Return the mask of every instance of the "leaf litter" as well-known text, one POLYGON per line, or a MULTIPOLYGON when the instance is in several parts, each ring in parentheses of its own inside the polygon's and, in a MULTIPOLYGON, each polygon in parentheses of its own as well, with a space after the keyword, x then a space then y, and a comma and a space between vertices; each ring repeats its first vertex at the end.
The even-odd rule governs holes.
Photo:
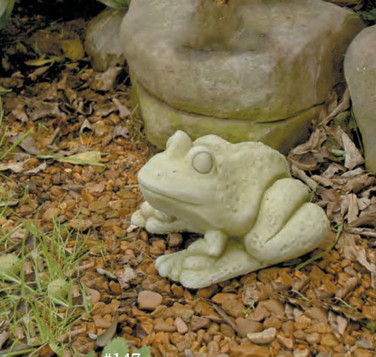
MULTIPOLYGON (((325 209, 334 230, 323 246, 304 257, 208 287, 193 291, 160 277, 153 263, 158 255, 183 249, 198 236, 192 235, 155 236, 130 225, 130 217, 142 200, 138 192, 136 174, 155 150, 147 144, 142 132, 142 122, 131 108, 129 87, 122 79, 122 69, 115 68, 103 73, 95 73, 81 49, 84 24, 81 20, 75 25, 81 31, 65 36, 60 43, 53 35, 48 42, 46 33, 59 33, 64 24, 34 32, 33 37, 16 39, 8 45, 3 62, 8 69, 0 81, 7 134, 0 128, 7 154, 1 160, 1 209, 7 208, 7 214, 0 214, 0 223, 4 234, 15 238, 0 241, 2 251, 16 254, 25 236, 17 227, 25 221, 36 221, 45 232, 51 231, 56 221, 67 226, 76 235, 85 232, 88 254, 65 275, 86 287, 85 294, 76 291, 77 298, 90 303, 90 313, 82 312, 82 316, 60 340, 66 341, 82 355, 96 348, 92 337, 98 335, 97 346, 103 346, 115 336, 125 338, 131 348, 149 345, 153 356, 285 356, 343 355, 372 356, 375 349, 376 299, 375 287, 376 271, 376 194, 375 177, 366 171, 356 128, 351 121, 348 93, 339 98, 335 94, 327 110, 322 112, 308 141, 291 150, 288 157, 293 175, 305 182, 312 190, 312 200, 325 209), (153 292, 158 304, 147 310, 141 306, 149 306, 142 291, 153 292), (22 66, 11 62, 11 51, 18 51, 24 58, 22 66), (29 55, 34 43, 38 43, 38 58, 29 55)), ((9 320, 0 321, 0 344, 6 352, 18 338, 18 349, 29 348, 23 329, 9 330, 9 320)), ((25 261, 25 274, 33 279, 34 267, 25 261)), ((40 344, 39 356, 47 356, 55 345, 43 350, 40 344)), ((71 253, 76 243, 73 238, 65 249, 71 253)), ((12 21, 10 29, 18 28, 12 21)))

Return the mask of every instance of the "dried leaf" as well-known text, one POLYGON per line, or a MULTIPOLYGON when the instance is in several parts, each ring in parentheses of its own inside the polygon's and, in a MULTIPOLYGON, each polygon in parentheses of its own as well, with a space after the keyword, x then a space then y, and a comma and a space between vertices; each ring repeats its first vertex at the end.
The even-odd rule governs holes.
POLYGON ((61 162, 65 162, 74 164, 85 165, 100 166, 104 166, 104 164, 100 163, 101 157, 101 153, 98 151, 89 151, 81 153, 65 157, 61 157, 57 156, 53 157, 54 158, 58 161, 61 162))
MULTIPOLYGON (((118 323, 118 312, 116 311, 113 316, 112 322, 110 327, 103 333, 97 338, 96 343, 97 346, 102 347, 106 346, 107 349, 109 347, 109 343, 115 334, 118 323)), ((120 353, 120 350, 117 351, 120 353)))
POLYGON ((345 159, 345 167, 351 170, 355 168, 357 166, 364 163, 364 159, 363 157, 355 145, 346 133, 342 132, 342 136, 341 136, 343 144, 344 149, 346 154, 345 159))
MULTIPOLYGON (((33 138, 29 135, 28 135, 21 140, 18 145, 19 146, 28 153, 32 155, 38 155, 40 154, 40 150, 35 146, 35 142, 33 138)), ((10 141, 12 143, 17 143, 17 142, 24 134, 25 133, 21 132, 19 134, 11 138, 10 141)))
POLYGON ((23 166, 23 162, 18 162, 14 163, 10 163, 4 164, 0 163, 0 171, 3 171, 10 170, 16 173, 22 172, 24 168, 23 166))
POLYGON ((83 58, 85 53, 82 43, 78 35, 75 35, 73 39, 71 39, 61 40, 60 43, 65 56, 66 57, 74 61, 75 61, 79 60, 83 58))
POLYGON ((26 171, 25 174, 37 174, 38 172, 45 171, 47 167, 47 166, 46 162, 43 162, 43 163, 39 165, 33 169, 26 171))

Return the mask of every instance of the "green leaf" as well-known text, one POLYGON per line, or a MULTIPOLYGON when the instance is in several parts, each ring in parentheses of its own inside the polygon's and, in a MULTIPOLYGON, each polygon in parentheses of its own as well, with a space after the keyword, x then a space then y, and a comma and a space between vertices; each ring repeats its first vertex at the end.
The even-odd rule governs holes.
POLYGON ((4 87, 0 85, 0 96, 3 94, 13 91, 10 89, 4 88, 4 87))
POLYGON ((145 346, 141 347, 141 348, 134 351, 133 354, 134 356, 137 353, 141 354, 140 355, 140 357, 151 357, 150 347, 148 346, 145 346))
POLYGON ((88 352, 85 356, 84 354, 84 357, 96 357, 95 352, 93 351, 88 352))
POLYGON ((8 20, 11 14, 15 0, 0 0, 0 29, 4 27, 8 20))
POLYGON ((104 356, 108 355, 115 356, 115 354, 118 354, 118 356, 124 356, 128 353, 129 349, 127 341, 125 339, 118 337, 109 342, 103 350, 102 355, 104 356))

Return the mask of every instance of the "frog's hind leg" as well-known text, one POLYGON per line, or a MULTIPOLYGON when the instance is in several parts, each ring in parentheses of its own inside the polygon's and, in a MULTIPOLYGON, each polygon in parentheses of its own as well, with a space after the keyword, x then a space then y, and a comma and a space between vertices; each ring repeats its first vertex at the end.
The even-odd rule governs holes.
POLYGON ((180 267, 175 267, 179 272, 179 278, 174 273, 174 267, 170 266, 171 272, 164 275, 179 281, 186 287, 195 289, 209 286, 209 285, 229 279, 262 268, 262 265, 257 261, 251 258, 244 249, 244 245, 235 241, 229 241, 223 254, 217 259, 196 255, 187 254, 180 267), (202 264, 203 257, 209 260, 211 264, 202 264))
POLYGON ((251 231, 246 238, 246 243, 248 247, 248 252, 251 256, 256 257, 266 266, 272 265, 299 257, 318 247, 322 241, 326 238, 329 232, 329 222, 322 208, 312 203, 305 203, 296 211, 282 229, 275 235, 267 239, 258 235, 251 231))

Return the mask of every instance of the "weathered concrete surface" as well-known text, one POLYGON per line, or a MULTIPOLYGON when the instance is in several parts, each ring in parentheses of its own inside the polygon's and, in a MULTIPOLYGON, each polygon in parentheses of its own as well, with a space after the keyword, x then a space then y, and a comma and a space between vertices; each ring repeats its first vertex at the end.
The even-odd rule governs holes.
MULTIPOLYGON (((264 140, 263 133, 255 133, 245 137, 244 131, 251 132, 256 123, 274 122, 302 115, 308 124, 312 118, 307 112, 314 113, 313 107, 322 104, 333 87, 340 80, 343 55, 349 43, 363 26, 360 20, 345 18, 350 11, 319 0, 274 0, 270 1, 238 0, 225 7, 219 7, 214 1, 200 0, 189 0, 182 2, 171 0, 133 0, 121 26, 121 42, 129 65, 132 72, 141 96, 145 93, 166 105, 160 113, 155 105, 152 110, 145 107, 147 100, 140 97, 142 113, 152 141, 160 146, 172 132, 159 130, 159 139, 150 133, 159 127, 175 127, 178 121, 176 112, 166 116, 166 110, 177 110, 186 117, 180 119, 181 128, 196 137, 202 127, 201 134, 210 132, 212 126, 224 128, 216 134, 233 141, 248 139, 264 140), (186 116, 199 114, 208 120, 196 120, 193 133, 186 116), (233 132, 227 133, 227 121, 233 121, 233 132), (217 118, 216 124, 207 127, 210 118, 217 118), (159 123, 155 126, 156 117, 159 123)), ((288 131, 287 135, 291 136, 289 145, 295 144, 303 135, 299 126, 296 131, 288 131)))
POLYGON ((362 136, 365 152, 366 168, 372 172, 376 173, 376 24, 363 30, 352 42, 346 54, 344 66, 345 68, 345 76, 349 87, 352 103, 353 110, 362 136))
POLYGON ((124 64, 125 60, 121 44, 119 39, 120 27, 121 22, 126 14, 126 10, 122 10, 106 9, 89 22, 85 40, 85 45, 86 51, 92 58, 93 67, 98 70, 104 71, 111 67, 124 64))

